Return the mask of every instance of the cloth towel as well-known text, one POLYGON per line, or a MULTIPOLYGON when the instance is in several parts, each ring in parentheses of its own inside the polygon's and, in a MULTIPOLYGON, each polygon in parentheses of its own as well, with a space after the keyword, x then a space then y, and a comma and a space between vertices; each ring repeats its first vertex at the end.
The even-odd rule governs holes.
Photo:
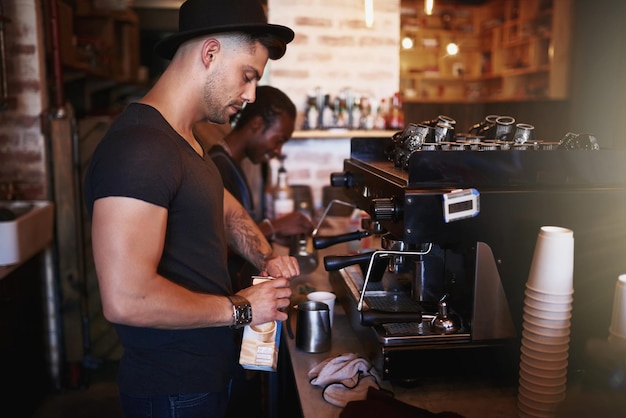
POLYGON ((324 400, 335 406, 341 407, 345 407, 348 402, 355 400, 366 400, 368 388, 372 387, 379 390, 380 377, 374 367, 365 359, 354 353, 345 353, 338 356, 331 358, 325 360, 313 367, 308 373, 309 380, 312 385, 324 388, 322 394, 324 400))

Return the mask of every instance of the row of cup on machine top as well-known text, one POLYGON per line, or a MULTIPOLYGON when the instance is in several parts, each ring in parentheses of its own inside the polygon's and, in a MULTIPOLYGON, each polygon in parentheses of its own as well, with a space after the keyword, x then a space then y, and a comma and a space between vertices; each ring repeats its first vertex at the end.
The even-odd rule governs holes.
POLYGON ((533 140, 534 126, 526 123, 516 123, 515 117, 488 115, 482 123, 474 125, 467 134, 455 134, 456 120, 441 114, 436 120, 427 121, 417 124, 410 123, 404 131, 394 138, 395 145, 408 151, 420 150, 424 144, 436 144, 444 142, 455 142, 459 135, 464 138, 471 137, 488 140, 495 140, 523 144, 529 141, 533 140))
POLYGON ((472 134, 487 139, 493 139, 513 142, 517 144, 522 144, 532 140, 534 132, 534 126, 526 123, 516 123, 516 119, 510 116, 491 115, 487 115, 483 121, 474 125, 469 129, 468 134, 472 134))

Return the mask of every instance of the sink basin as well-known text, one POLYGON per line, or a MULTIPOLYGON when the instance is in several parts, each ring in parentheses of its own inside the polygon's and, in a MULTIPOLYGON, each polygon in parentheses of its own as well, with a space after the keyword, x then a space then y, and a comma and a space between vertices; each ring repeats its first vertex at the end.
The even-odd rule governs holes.
POLYGON ((53 202, 45 201, 0 201, 0 266, 18 264, 27 260, 46 247, 52 242, 54 218, 53 202))

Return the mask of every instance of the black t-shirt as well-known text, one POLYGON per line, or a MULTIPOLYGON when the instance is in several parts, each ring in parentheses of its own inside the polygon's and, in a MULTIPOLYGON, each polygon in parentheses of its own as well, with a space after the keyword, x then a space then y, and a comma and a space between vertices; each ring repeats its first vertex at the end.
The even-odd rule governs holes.
MULTIPOLYGON (((255 214, 253 198, 246 176, 242 169, 226 151, 221 145, 214 145, 209 152, 210 156, 220 172, 225 189, 229 191, 242 205, 248 213, 256 222, 260 221, 255 214)), ((228 268, 234 292, 236 292, 252 285, 251 275, 259 274, 259 270, 234 251, 230 250, 228 256, 228 268)))
MULTIPOLYGON (((109 196, 123 196, 135 198, 166 208, 168 212, 167 228, 163 252, 158 268, 159 274, 193 291, 223 295, 232 294, 232 289, 227 270, 227 249, 223 220, 223 186, 218 170, 207 154, 202 157, 167 123, 155 108, 134 102, 116 119, 94 152, 85 180, 85 203, 91 217, 95 200, 109 196)), ((187 392, 211 392, 224 390, 229 380, 238 355, 233 331, 228 327, 218 327, 184 330, 169 330, 135 327, 117 324, 116 329, 124 349, 119 372, 118 382, 121 392, 132 395, 164 395, 187 392)))

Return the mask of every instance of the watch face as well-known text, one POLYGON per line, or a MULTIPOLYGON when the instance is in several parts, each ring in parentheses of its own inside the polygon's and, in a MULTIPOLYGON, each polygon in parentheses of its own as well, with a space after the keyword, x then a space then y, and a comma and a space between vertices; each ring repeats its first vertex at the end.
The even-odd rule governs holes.
POLYGON ((235 309, 236 315, 235 322, 235 326, 240 327, 244 326, 252 322, 252 310, 250 304, 243 304, 241 305, 237 305, 235 309))
POLYGON ((252 320, 252 313, 251 306, 247 304, 239 308, 240 312, 240 319, 242 324, 249 324, 252 320))
POLYGON ((233 304, 233 326, 237 328, 244 326, 252 322, 252 311, 250 303, 244 298, 236 295, 230 295, 229 298, 233 304))

